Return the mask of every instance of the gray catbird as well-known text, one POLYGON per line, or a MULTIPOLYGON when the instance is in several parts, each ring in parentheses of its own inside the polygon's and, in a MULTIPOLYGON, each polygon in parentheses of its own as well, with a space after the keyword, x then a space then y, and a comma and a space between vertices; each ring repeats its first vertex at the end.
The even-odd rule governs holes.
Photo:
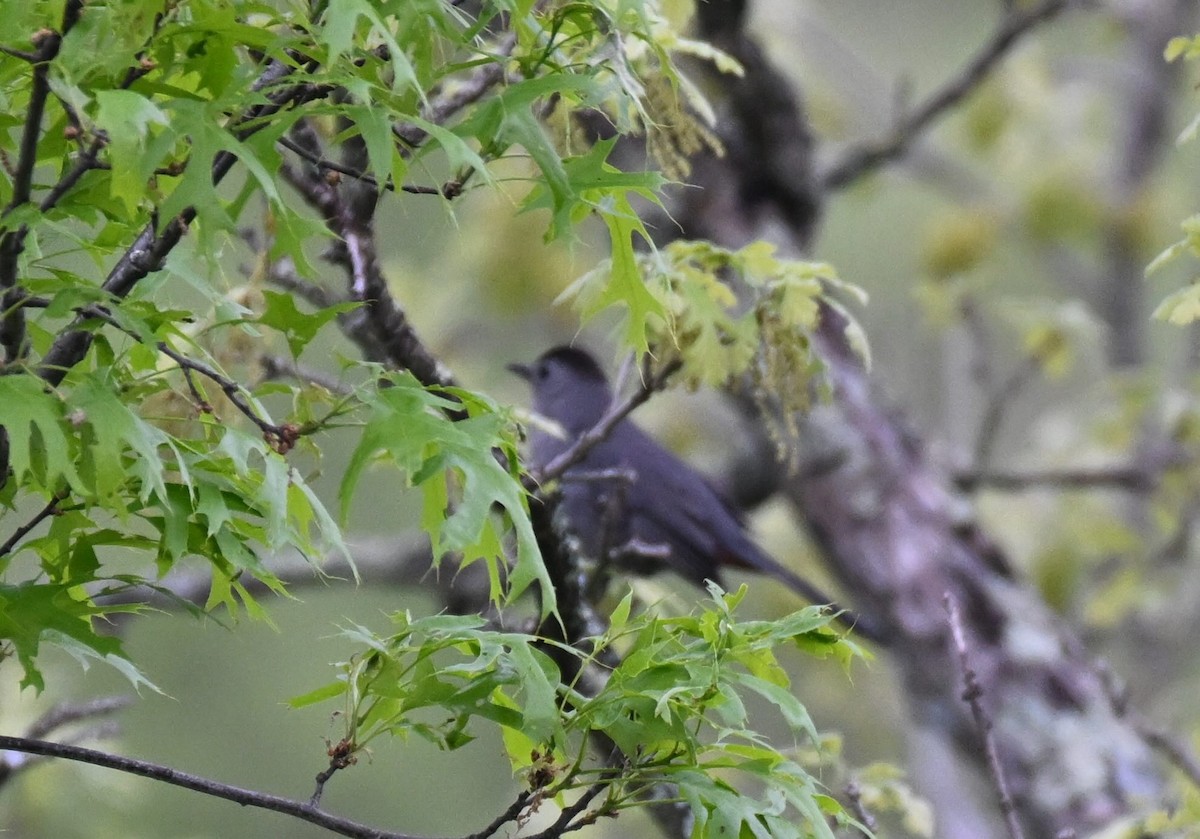
MULTIPOLYGON (((633 571, 646 574, 667 567, 694 584, 702 585, 707 578, 720 583, 720 567, 729 566, 753 569, 778 579, 811 602, 826 603, 830 600, 812 585, 771 558, 749 538, 737 514, 705 478, 628 421, 623 419, 562 476, 561 505, 569 527, 590 557, 600 560, 616 555, 633 571)), ((559 424, 565 433, 562 437, 535 427, 531 433, 532 462, 543 467, 602 419, 613 400, 608 381, 596 361, 584 351, 564 346, 549 350, 532 364, 509 364, 509 369, 532 384, 534 412, 559 424)), ((857 619, 845 614, 841 618, 850 625, 857 619)))

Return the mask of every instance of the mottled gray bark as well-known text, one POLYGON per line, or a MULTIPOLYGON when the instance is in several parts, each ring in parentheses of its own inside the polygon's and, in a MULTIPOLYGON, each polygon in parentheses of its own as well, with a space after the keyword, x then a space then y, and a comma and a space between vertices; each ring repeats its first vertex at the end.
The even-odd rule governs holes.
MULTIPOLYGON (((1135 801, 1160 801, 1165 789, 1148 747, 1129 723, 1114 712, 1107 688, 1073 630, 1060 622, 1030 584, 1013 576, 1001 552, 974 521, 971 505, 929 461, 923 442, 879 393, 844 343, 839 316, 826 310, 818 344, 835 390, 832 403, 801 419, 801 462, 815 465, 788 476, 770 461, 758 464, 772 476, 738 482, 756 497, 777 486, 788 498, 858 609, 878 620, 892 638, 887 651, 900 667, 906 699, 922 738, 937 737, 946 749, 921 749, 976 768, 978 775, 942 794, 926 787, 942 810, 938 836, 981 839, 1000 822, 998 807, 967 789, 986 776, 979 733, 962 698, 961 668, 951 643, 944 600, 948 594, 959 604, 974 668, 978 672, 1005 773, 1024 824, 1032 836, 1087 835, 1130 813, 1135 801)), ((713 77, 721 98, 720 132, 729 154, 696 158, 693 180, 701 188, 681 191, 669 212, 684 228, 659 224, 662 234, 709 238, 733 248, 760 237, 776 242, 784 252, 803 253, 810 247, 824 197, 812 173, 813 142, 798 95, 789 89, 744 28, 744 2, 698 3, 700 33, 737 57, 747 69, 745 77, 713 77)), ((957 782, 962 775, 939 760, 940 782, 957 782)))

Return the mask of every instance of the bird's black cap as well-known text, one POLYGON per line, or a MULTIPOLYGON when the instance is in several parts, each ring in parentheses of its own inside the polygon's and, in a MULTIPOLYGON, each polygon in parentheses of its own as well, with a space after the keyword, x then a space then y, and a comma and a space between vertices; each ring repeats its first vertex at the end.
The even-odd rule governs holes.
POLYGON ((586 351, 566 345, 560 345, 545 352, 533 364, 515 363, 507 365, 507 369, 527 381, 532 381, 538 369, 550 365, 563 365, 579 376, 601 382, 607 381, 605 374, 594 358, 586 351))

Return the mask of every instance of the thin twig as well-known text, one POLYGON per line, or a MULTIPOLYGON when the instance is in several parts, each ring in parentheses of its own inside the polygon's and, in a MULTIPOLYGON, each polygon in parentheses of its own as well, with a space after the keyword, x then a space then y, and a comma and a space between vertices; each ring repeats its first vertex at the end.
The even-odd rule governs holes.
POLYGON ((276 451, 282 454, 290 450, 300 435, 300 428, 288 424, 278 425, 260 416, 247 400, 244 387, 239 383, 227 377, 208 365, 179 353, 163 341, 156 344, 158 350, 176 362, 183 370, 189 386, 202 411, 211 412, 212 408, 203 398, 196 388, 191 376, 192 370, 217 384, 230 402, 244 415, 260 429, 264 437, 276 451))
POLYGON ((314 385, 332 393, 342 396, 352 395, 354 391, 350 386, 328 374, 299 365, 292 359, 279 355, 264 355, 259 357, 259 363, 262 368, 264 380, 277 380, 289 378, 305 384, 314 385))
POLYGON ((1123 489, 1134 492, 1143 492, 1153 488, 1153 482, 1146 470, 1135 465, 1109 467, 1027 471, 1029 472, 992 470, 960 472, 953 477, 956 485, 967 491, 983 488, 1005 491, 1018 492, 1042 488, 1051 488, 1064 490, 1107 488, 1123 489))
POLYGON ((654 375, 644 379, 640 387, 623 400, 614 403, 593 426, 578 437, 573 444, 540 469, 532 470, 530 474, 537 484, 541 484, 559 477, 569 468, 582 460, 592 448, 607 438, 614 428, 635 409, 647 401, 654 393, 662 388, 670 376, 681 367, 680 359, 673 359, 654 375))
POLYGON ((37 53, 24 51, 2 45, 0 45, 0 53, 31 63, 35 63, 39 61, 39 54, 37 53))
POLYGON ((994 388, 995 373, 993 364, 994 358, 991 334, 976 296, 972 294, 966 294, 959 305, 959 314, 963 325, 971 340, 971 352, 970 368, 971 376, 981 393, 990 393, 994 388))
POLYGON ((862 836, 868 839, 877 826, 876 819, 866 808, 862 800, 862 791, 857 781, 852 779, 845 786, 844 793, 850 805, 851 811, 864 828, 858 831, 862 836))
POLYGON ((974 450, 974 469, 982 473, 987 470, 1001 428, 1008 411, 1018 395, 1035 377, 1040 367, 1040 362, 1034 355, 1025 357, 996 390, 988 396, 986 405, 977 433, 974 450))
MULTIPOLYGON (((257 426, 273 449, 281 454, 285 454, 293 448, 297 439, 304 433, 304 429, 290 423, 276 424, 262 417, 249 403, 245 386, 221 373, 211 366, 182 354, 163 341, 158 341, 154 345, 157 350, 176 362, 183 373, 186 383, 199 411, 212 414, 213 409, 196 384, 194 374, 198 373, 218 385, 232 405, 257 426)), ((76 308, 79 318, 99 320, 119 330, 137 341, 142 341, 141 336, 121 323, 104 307, 97 305, 89 305, 76 308)), ((45 308, 50 302, 43 298, 26 297, 21 301, 23 306, 33 308, 45 308)))
POLYGON ((1174 766, 1186 776, 1196 788, 1200 789, 1200 761, 1192 748, 1185 743, 1183 739, 1175 736, 1165 728, 1156 724, 1143 714, 1131 707, 1129 690, 1124 682, 1120 680, 1106 663, 1102 662, 1095 667, 1108 697, 1110 705, 1116 717, 1126 720, 1147 745, 1164 756, 1174 766))
POLYGON ((54 496, 44 507, 27 522, 17 528, 14 532, 0 547, 0 558, 9 555, 18 543, 41 522, 57 513, 61 503, 67 496, 67 492, 60 492, 54 496))
POLYGON ((946 591, 944 599, 953 641, 962 666, 964 687, 962 698, 969 706, 984 746, 988 768, 998 795, 1000 808, 1010 839, 1023 839, 1023 833, 992 731, 993 722, 981 703, 984 692, 971 662, 958 605, 950 593, 946 591))
POLYGON ((1180 738, 1175 737, 1166 729, 1155 724, 1139 714, 1129 714, 1128 717, 1136 732, 1150 747, 1164 756, 1171 764, 1184 773, 1196 788, 1200 790, 1200 761, 1193 750, 1180 738))
POLYGON ((349 300, 339 299, 322 286, 300 277, 296 270, 294 262, 290 257, 285 257, 272 261, 264 278, 273 285, 291 292, 317 308, 326 308, 349 300))
POLYGON ((27 730, 25 736, 36 739, 43 738, 61 727, 79 721, 112 714, 130 707, 135 699, 130 695, 112 695, 99 697, 83 702, 65 702, 57 704, 35 721, 27 730))
MULTIPOLYGON (((327 589, 332 581, 358 579, 361 586, 388 589, 400 587, 423 587, 443 602, 473 613, 487 609, 487 579, 475 573, 478 566, 453 574, 431 574, 432 557, 427 536, 413 532, 394 539, 379 539, 352 545, 350 557, 339 553, 324 558, 318 567, 310 557, 295 553, 271 558, 264 563, 271 578, 291 591, 306 588, 327 589)), ((139 603, 165 612, 190 606, 203 607, 211 592, 213 573, 209 570, 175 571, 153 585, 99 584, 89 586, 89 595, 104 608, 139 603)), ((279 593, 258 577, 244 577, 241 581, 250 597, 270 597, 279 593)), ((120 621, 128 619, 120 613, 111 616, 111 620, 120 621)))
MULTIPOLYGON (((397 187, 390 177, 382 184, 372 175, 311 152, 287 136, 282 136, 276 141, 320 170, 336 172, 368 185, 378 190, 396 191, 397 187)), ((399 187, 399 191, 411 194, 439 195, 449 199, 457 197, 462 191, 462 178, 449 180, 441 187, 404 184, 399 187)))
POLYGON ((601 815, 601 811, 594 811, 584 815, 576 821, 577 817, 587 808, 595 797, 608 788, 611 783, 612 779, 607 777, 588 787, 581 795, 579 799, 563 809, 553 824, 527 839, 555 839, 563 834, 577 830, 593 823, 601 815))
POLYGON ((525 809, 533 795, 530 790, 522 790, 509 806, 482 830, 468 835, 463 839, 489 839, 505 824, 517 819, 525 809))
POLYGON ((326 783, 339 771, 356 763, 355 746, 352 740, 344 739, 329 748, 330 761, 328 767, 316 775, 315 789, 308 802, 311 807, 315 808, 319 805, 326 783))
POLYGON ((880 141, 871 141, 852 147, 828 168, 819 178, 824 191, 828 193, 846 186, 876 168, 901 156, 922 132, 971 93, 1012 50, 1021 38, 1040 24, 1050 20, 1069 6, 1072 0, 1045 0, 1040 4, 1024 10, 1009 10, 992 36, 958 74, 947 82, 906 118, 902 120, 888 137, 880 141))
POLYGON ((319 809, 305 802, 238 787, 181 771, 162 765, 81 747, 30 738, 0 735, 0 749, 64 759, 99 766, 158 781, 247 806, 278 812, 325 828, 337 834, 358 839, 413 839, 410 835, 383 830, 358 823, 319 809))
MULTIPOLYGON (((83 720, 89 720, 111 714, 128 707, 134 698, 128 696, 106 696, 79 703, 64 702, 57 704, 31 724, 23 735, 28 738, 42 738, 58 729, 83 720)), ((5 784, 15 776, 45 760, 44 756, 24 754, 11 751, 0 755, 0 785, 5 784)), ((115 723, 109 722, 85 728, 67 738, 62 742, 72 744, 115 736, 121 731, 115 723)))

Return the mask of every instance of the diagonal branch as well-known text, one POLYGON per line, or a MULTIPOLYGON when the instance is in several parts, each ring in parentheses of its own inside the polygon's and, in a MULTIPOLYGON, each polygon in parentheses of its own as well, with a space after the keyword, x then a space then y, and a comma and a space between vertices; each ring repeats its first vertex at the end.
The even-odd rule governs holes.
MULTIPOLYGON (((55 705, 31 724, 24 735, 28 738, 42 738, 60 729, 77 723, 111 715, 132 705, 132 696, 113 695, 98 697, 81 702, 61 702, 55 705)), ((30 755, 10 751, 0 756, 0 787, 17 775, 45 760, 44 756, 30 755)), ((72 745, 86 739, 95 739, 115 734, 118 730, 113 723, 102 723, 85 728, 70 736, 64 743, 72 745)))
MULTIPOLYGON (((330 230, 339 238, 326 257, 345 271, 351 290, 350 297, 365 304, 341 318, 344 331, 373 360, 389 363, 410 371, 425 386, 452 386, 456 383, 453 374, 420 339, 406 313, 391 294, 377 254, 371 218, 364 202, 355 202, 323 177, 316 167, 305 170, 286 164, 281 167, 281 175, 298 190, 306 202, 321 214, 330 230)), ((299 122, 292 133, 301 146, 312 149, 318 142, 311 127, 299 122)))
POLYGON ((1071 4, 1071 0, 1045 0, 1022 11, 1010 6, 998 28, 958 75, 947 82, 894 128, 890 135, 881 140, 865 142, 849 149, 819 177, 823 191, 828 192, 843 188, 882 165, 902 156, 919 136, 933 123, 970 94, 1012 50, 1021 39, 1039 25, 1054 18, 1071 4))
POLYGON ((66 492, 55 494, 45 506, 28 521, 16 528, 12 535, 0 546, 0 557, 4 557, 11 553, 18 543, 44 520, 60 513, 60 505, 66 497, 66 492))
MULTIPOLYGON (((110 272, 102 288, 117 298, 123 298, 147 275, 161 268, 166 258, 179 242, 198 212, 194 206, 188 206, 174 219, 161 223, 153 218, 110 272)), ((267 101, 252 107, 231 122, 229 129, 240 141, 245 139, 268 125, 266 118, 280 111, 329 94, 328 86, 300 83, 279 88, 267 96, 267 101)), ((82 318, 78 318, 58 336, 44 357, 38 373, 53 386, 60 383, 68 371, 86 355, 92 343, 91 333, 81 329, 82 318)), ((295 70, 290 65, 280 61, 272 61, 251 88, 257 92, 276 85, 295 70)), ((228 150, 217 153, 212 162, 212 182, 217 185, 236 164, 236 156, 228 150)))
MULTIPOLYGON (((204 397, 196 385, 193 374, 198 374, 215 383, 234 407, 260 429, 264 438, 277 453, 285 454, 293 448, 299 437, 312 431, 312 426, 301 427, 290 423, 277 424, 264 417, 249 402, 249 392, 246 387, 207 364, 187 356, 173 348, 164 341, 153 342, 154 348, 174 361, 182 370, 188 387, 199 411, 203 413, 213 413, 213 408, 204 397)), ((76 308, 77 315, 80 320, 95 319, 114 327, 140 342, 143 338, 133 330, 125 326, 101 305, 91 305, 76 308)), ((50 302, 43 298, 27 297, 21 302, 24 306, 45 308, 50 302)))
POLYGON ((448 199, 453 199, 462 193, 463 185, 470 170, 457 177, 446 182, 440 187, 403 184, 398 187, 390 177, 381 185, 375 177, 361 170, 337 162, 316 154, 285 135, 278 138, 277 142, 323 172, 333 172, 344 175, 380 191, 399 191, 410 194, 439 195, 448 199))
POLYGON ((590 450, 608 437, 618 423, 627 417, 631 412, 644 403, 656 392, 662 389, 668 380, 681 366, 680 359, 674 359, 653 375, 643 379, 641 386, 623 400, 613 403, 596 424, 579 436, 573 444, 540 469, 532 470, 531 476, 539 485, 561 476, 568 469, 582 460, 590 450))

